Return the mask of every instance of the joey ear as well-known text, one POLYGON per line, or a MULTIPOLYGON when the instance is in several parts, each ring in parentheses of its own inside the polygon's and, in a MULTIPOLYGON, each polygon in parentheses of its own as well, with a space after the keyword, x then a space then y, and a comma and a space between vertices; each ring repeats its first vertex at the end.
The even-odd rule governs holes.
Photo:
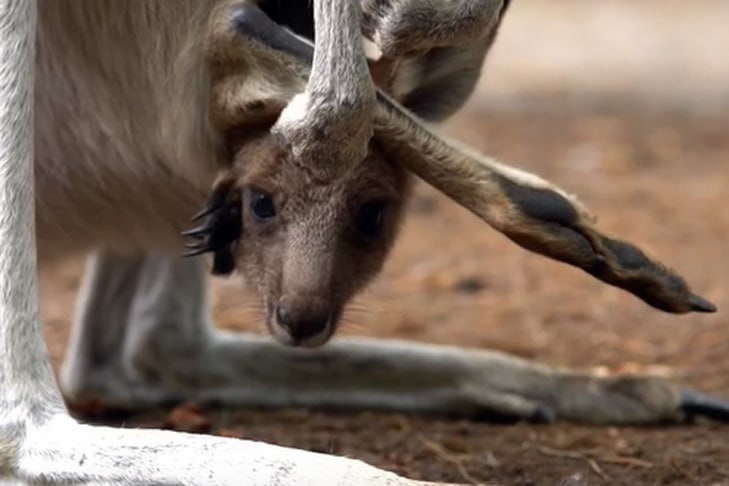
POLYGON ((214 127, 223 133, 244 128, 268 128, 274 124, 282 111, 296 94, 304 91, 309 73, 309 66, 300 44, 293 35, 284 30, 256 6, 246 2, 224 5, 215 12, 209 25, 205 46, 205 57, 210 77, 210 118, 214 127))
POLYGON ((192 242, 185 245, 188 249, 182 256, 189 257, 200 255, 209 252, 213 252, 213 264, 211 272, 214 275, 230 275, 235 269, 235 251, 242 233, 241 196, 236 184, 237 178, 235 174, 226 172, 214 184, 212 193, 202 210, 192 217, 193 221, 206 218, 201 226, 182 232, 182 236, 193 238, 192 242))

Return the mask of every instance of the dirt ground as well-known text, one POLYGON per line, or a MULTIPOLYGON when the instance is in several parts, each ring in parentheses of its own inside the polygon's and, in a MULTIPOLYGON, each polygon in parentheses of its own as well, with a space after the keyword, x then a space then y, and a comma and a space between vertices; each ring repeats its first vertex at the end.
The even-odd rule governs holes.
MULTIPOLYGON (((601 284, 580 271, 525 252, 429 187, 419 185, 402 235, 382 276, 356 303, 357 311, 347 315, 343 333, 497 349, 551 364, 616 371, 649 371, 664 374, 695 388, 729 398, 729 260, 726 255, 729 227, 726 189, 729 185, 729 110, 717 108, 716 101, 692 103, 691 90, 682 84, 672 98, 669 85, 661 88, 660 97, 650 97, 649 91, 633 90, 634 98, 624 94, 630 83, 620 85, 607 97, 589 93, 590 79, 581 79, 582 96, 571 96, 569 89, 538 89, 522 84, 533 103, 507 104, 508 67, 503 52, 495 55, 495 77, 503 82, 493 90, 505 96, 479 95, 445 130, 481 151, 538 173, 576 194, 599 216, 601 229, 640 244, 682 273, 695 289, 719 306, 718 314, 677 316, 657 312, 626 293, 601 284), (671 108, 660 109, 662 96, 671 96, 671 108)), ((505 425, 431 419, 383 413, 335 414, 306 411, 201 410, 198 430, 353 456, 415 478, 482 484, 525 485, 589 484, 662 485, 729 485, 729 426, 710 423, 668 427, 623 428, 609 427, 505 425)), ((44 272, 42 287, 46 334, 55 366, 62 359, 81 262, 71 260, 44 272)), ((251 295, 241 291, 235 281, 215 280, 215 317, 221 327, 263 332, 251 295)), ((127 426, 165 426, 169 410, 153 410, 122 419, 127 426)), ((515 12, 514 30, 526 29, 533 9, 515 12)), ((519 48, 507 37, 505 50, 519 48)), ((545 2, 522 0, 539 8, 545 2)), ((706 76, 721 76, 713 70, 706 76)))

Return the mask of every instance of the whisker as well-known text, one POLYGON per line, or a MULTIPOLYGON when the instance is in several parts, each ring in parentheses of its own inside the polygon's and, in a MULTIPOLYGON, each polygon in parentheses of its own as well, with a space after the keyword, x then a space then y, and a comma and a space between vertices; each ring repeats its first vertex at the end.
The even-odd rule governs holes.
POLYGON ((351 303, 347 305, 347 310, 351 310, 353 312, 363 314, 372 314, 386 312, 394 307, 395 300, 385 301, 378 299, 373 299, 366 296, 361 296, 351 303))
POLYGON ((227 302, 223 304, 215 306, 216 312, 224 312, 232 310, 253 311, 264 313, 265 309, 261 302, 245 301, 234 301, 232 302, 227 302))
POLYGON ((339 320, 340 324, 340 329, 344 328, 350 330, 363 331, 368 327, 363 323, 367 322, 367 318, 371 315, 370 309, 352 309, 348 306, 343 309, 339 320))
POLYGON ((340 322, 339 329, 342 330, 346 329, 348 331, 352 331, 356 333, 364 333, 368 327, 359 322, 350 320, 344 317, 339 320, 340 322))

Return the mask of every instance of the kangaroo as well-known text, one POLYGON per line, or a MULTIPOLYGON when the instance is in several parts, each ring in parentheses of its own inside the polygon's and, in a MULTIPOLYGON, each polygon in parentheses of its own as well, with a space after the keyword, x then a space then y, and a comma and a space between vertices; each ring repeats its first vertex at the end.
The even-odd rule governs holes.
POLYGON ((422 178, 523 247, 579 267, 595 277, 629 291, 655 307, 669 312, 714 311, 713 305, 691 291, 682 278, 631 244, 600 234, 590 213, 573 197, 543 179, 478 155, 439 135, 421 120, 436 122, 458 110, 470 93, 509 3, 497 0, 464 0, 448 3, 400 0, 286 2, 270 1, 128 1, 103 0, 42 2, 36 13, 35 1, 2 0, 2 21, 2 176, 0 357, 0 476, 57 484, 225 484, 232 479, 250 484, 416 484, 355 461, 253 443, 153 431, 132 431, 80 425, 68 417, 43 347, 38 320, 34 251, 36 243, 41 264, 74 252, 91 252, 61 382, 66 398, 131 408, 184 399, 267 406, 295 405, 479 414, 491 412, 532 420, 568 419, 597 423, 655 422, 697 413, 729 417, 728 404, 652 377, 597 377, 547 367, 494 352, 359 339, 343 340, 315 350, 334 335, 342 308, 380 269, 396 236, 412 174, 422 178), (204 253, 212 253, 212 273, 226 275, 238 270, 263 298, 267 325, 278 345, 263 338, 215 331, 208 317, 204 253), (202 204, 194 218, 202 225, 187 231, 189 259, 180 259, 180 232, 202 204), (362 40, 363 32, 380 53, 368 62, 362 40))

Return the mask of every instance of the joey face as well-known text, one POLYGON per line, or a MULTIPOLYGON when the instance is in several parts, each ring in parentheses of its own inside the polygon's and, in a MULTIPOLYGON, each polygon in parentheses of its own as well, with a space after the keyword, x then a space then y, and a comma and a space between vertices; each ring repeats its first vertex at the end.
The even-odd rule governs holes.
MULTIPOLYGON (((277 340, 287 345, 313 347, 325 343, 334 333, 343 308, 352 296, 380 270, 396 236, 409 184, 404 170, 384 160, 373 146, 366 160, 332 180, 323 180, 320 173, 292 159, 270 134, 264 134, 245 142, 235 157, 234 168, 219 181, 218 186, 222 186, 242 223, 238 240, 224 250, 230 252, 231 262, 263 299, 268 329, 277 340)), ((227 257, 217 251, 216 261, 226 261, 227 257)))

